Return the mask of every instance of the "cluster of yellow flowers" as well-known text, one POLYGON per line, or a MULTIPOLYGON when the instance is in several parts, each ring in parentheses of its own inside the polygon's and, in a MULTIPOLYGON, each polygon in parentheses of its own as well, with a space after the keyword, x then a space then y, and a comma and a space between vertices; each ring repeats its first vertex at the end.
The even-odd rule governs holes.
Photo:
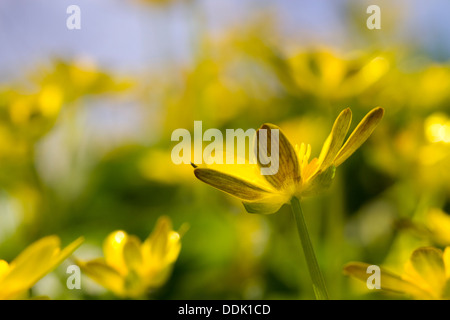
MULTIPOLYGON (((285 133, 278 126, 268 123, 262 125, 260 129, 279 129, 279 171, 273 175, 261 175, 260 164, 207 165, 195 167, 194 174, 201 181, 239 199, 249 213, 272 214, 294 198, 301 199, 315 194, 330 186, 335 176, 336 168, 340 166, 369 138, 384 116, 384 108, 377 107, 369 111, 348 137, 353 112, 348 107, 338 115, 317 157, 312 157, 311 144, 292 144, 285 133)), ((6 171, 10 163, 15 166, 21 163, 18 159, 33 158, 33 143, 53 125, 64 103, 70 103, 87 94, 121 90, 130 84, 118 84, 110 77, 93 66, 72 64, 59 61, 53 66, 55 70, 42 79, 40 91, 33 94, 24 94, 13 91, 0 92, 0 159, 6 171)), ((103 257, 88 261, 74 259, 85 275, 121 298, 143 298, 166 282, 180 253, 182 232, 173 231, 170 218, 163 216, 158 221, 153 232, 143 242, 137 237, 122 230, 114 231, 103 242, 103 257)), ((389 57, 379 56, 348 62, 328 52, 297 54, 286 61, 292 72, 292 79, 280 78, 293 94, 298 91, 328 101, 339 103, 368 91, 367 102, 371 98, 369 89, 388 73, 392 72, 389 57)), ((438 209, 429 212, 426 225, 427 235, 437 247, 421 247, 413 251, 402 272, 395 273, 381 268, 381 289, 403 293, 418 299, 450 299, 450 217, 438 209)), ((244 106, 261 106, 248 100, 240 84, 220 77, 223 72, 221 64, 205 61, 186 81, 186 89, 181 91, 180 98, 166 101, 171 126, 192 119, 184 114, 195 114, 188 107, 202 109, 201 118, 210 118, 220 124, 236 117, 244 106), (200 81, 204 86, 201 99, 193 94, 200 81), (208 109, 213 102, 225 111, 219 114, 208 109), (199 108, 199 100, 207 107, 199 108)), ((10 263, 0 259, 0 299, 27 299, 29 289, 71 255, 84 241, 80 237, 62 250, 58 236, 53 235, 41 239, 30 245, 10 263)), ((431 69, 424 75, 420 75, 420 91, 407 87, 392 93, 389 85, 379 95, 382 106, 387 96, 401 96, 420 105, 432 104, 418 97, 433 97, 444 101, 447 96, 450 78, 438 69, 431 69), (435 86, 436 75, 442 77, 441 86, 435 86)), ((420 161, 426 164, 437 159, 448 159, 440 154, 443 146, 447 156, 450 137, 450 121, 445 114, 434 113, 425 120, 425 135, 431 144, 418 153, 416 148, 404 148, 416 154, 437 156, 420 156, 420 161)), ((186 171, 172 165, 166 153, 151 149, 138 166, 146 178, 174 183, 186 178, 186 171)), ((367 263, 351 262, 344 267, 345 273, 363 281, 367 280, 367 263)), ((161 4, 172 2, 168 0, 141 0, 146 3, 161 4)), ((396 157, 394 152, 381 152, 376 157, 396 157)), ((250 55, 252 49, 244 48, 250 55)), ((27 193, 27 205, 31 202, 27 193)), ((402 82, 394 76, 393 81, 402 82)), ((260 54, 262 50, 252 50, 260 54)))
MULTIPOLYGON (((147 296, 151 291, 160 287, 165 283, 171 271, 172 266, 177 259, 181 248, 181 239, 180 234, 172 229, 171 221, 168 217, 164 216, 158 219, 155 229, 143 243, 135 236, 129 235, 123 231, 112 232, 104 241, 104 258, 99 258, 88 262, 76 261, 86 275, 118 296, 135 298, 147 296)), ((43 238, 33 243, 23 251, 10 263, 0 259, 0 299, 28 299, 28 290, 47 274, 53 270, 72 254, 85 240, 81 237, 76 240, 63 249, 60 248, 60 240, 58 236, 52 235, 43 238)))

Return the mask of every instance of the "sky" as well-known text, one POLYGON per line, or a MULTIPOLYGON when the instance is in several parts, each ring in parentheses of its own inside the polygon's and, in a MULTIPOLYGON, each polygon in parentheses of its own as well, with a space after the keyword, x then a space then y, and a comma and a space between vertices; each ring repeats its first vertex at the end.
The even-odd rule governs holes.
POLYGON ((231 27, 238 28, 260 11, 271 11, 276 18, 278 31, 296 45, 303 46, 319 43, 338 48, 347 48, 353 37, 348 28, 348 7, 354 7, 361 15, 361 25, 369 16, 364 12, 365 4, 379 4, 382 14, 382 23, 395 12, 394 24, 396 30, 393 38, 395 42, 413 43, 419 51, 426 52, 437 60, 447 61, 450 54, 450 1, 442 0, 425 1, 421 0, 390 1, 394 6, 389 6, 386 1, 334 0, 305 1, 229 0, 197 0, 193 6, 191 1, 179 1, 168 7, 146 6, 131 0, 1 0, 0 5, 0 81, 8 81, 28 70, 32 70, 39 63, 54 57, 81 57, 92 59, 106 68, 119 72, 137 72, 145 66, 156 69, 170 58, 183 63, 189 63, 192 47, 192 35, 201 18, 210 35, 219 35, 231 27), (68 30, 66 26, 67 6, 77 4, 81 10, 81 30, 68 30))

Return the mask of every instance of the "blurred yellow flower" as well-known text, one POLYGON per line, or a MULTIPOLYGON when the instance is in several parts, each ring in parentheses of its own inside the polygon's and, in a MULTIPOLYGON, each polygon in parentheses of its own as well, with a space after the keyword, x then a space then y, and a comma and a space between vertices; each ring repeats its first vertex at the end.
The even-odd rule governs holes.
POLYGON ((431 236, 434 242, 441 245, 446 245, 444 246, 450 245, 450 215, 438 208, 432 208, 427 211, 425 219, 426 219, 426 225, 431 234, 431 236))
POLYGON ((4 260, 0 260, 0 299, 19 299, 26 298, 26 293, 32 286, 66 259, 83 242, 83 238, 79 238, 62 250, 60 248, 60 239, 56 236, 47 236, 35 242, 29 246, 9 264, 4 260))
POLYGON ((171 220, 167 217, 163 216, 158 221, 154 230, 143 243, 136 236, 128 234, 121 230, 113 232, 105 239, 103 246, 104 258, 100 258, 85 262, 78 262, 79 265, 83 272, 96 282, 111 291, 116 295, 120 297, 140 298, 146 295, 150 290, 155 289, 161 286, 167 281, 174 263, 178 257, 181 247, 180 234, 172 230, 171 220))
POLYGON ((332 99, 341 99, 360 94, 382 78, 391 68, 389 60, 383 56, 362 56, 346 58, 341 57, 329 51, 322 50, 314 52, 301 52, 296 54, 289 58, 288 62, 293 71, 292 73, 295 81, 301 90, 308 92, 320 97, 326 97, 332 99))
POLYGON ((439 142, 450 143, 450 119, 445 114, 441 113, 434 113, 428 117, 425 121, 425 132, 427 137, 430 142, 435 143, 439 142))
POLYGON ((260 129, 266 129, 268 133, 268 140, 267 145, 271 145, 270 129, 279 129, 279 160, 278 172, 272 175, 261 175, 260 170, 261 164, 215 164, 204 167, 196 167, 194 171, 195 176, 202 181, 218 189, 241 199, 247 211, 251 213, 276 213, 284 203, 289 202, 292 197, 301 197, 311 195, 330 185, 335 173, 335 168, 341 164, 359 148, 369 137, 384 115, 384 108, 377 107, 370 111, 357 126, 345 143, 344 143, 352 118, 352 111, 348 108, 342 111, 337 118, 330 133, 323 146, 319 157, 309 161, 311 153, 311 147, 302 143, 300 147, 292 145, 278 127, 272 124, 263 124, 260 129))
MULTIPOLYGON (((406 294, 416 299, 450 299, 450 247, 446 247, 445 251, 432 247, 423 247, 415 250, 405 265, 403 273, 399 275, 383 269, 381 271, 380 285, 382 290, 406 294)), ((358 262, 351 262, 344 267, 344 273, 366 282, 368 278, 367 269, 370 265, 366 263, 358 262)))
POLYGON ((100 69, 96 62, 89 57, 80 57, 71 61, 66 61, 58 59, 54 60, 50 68, 41 70, 34 75, 35 80, 43 89, 40 99, 42 113, 48 113, 52 114, 59 110, 57 102, 65 103, 72 102, 82 97, 89 95, 103 94, 109 92, 120 92, 130 88, 132 84, 129 80, 118 80, 112 75, 105 71, 100 69))
POLYGON ((191 170, 184 166, 175 165, 171 160, 171 152, 164 150, 152 148, 152 149, 145 153, 139 161, 138 160, 137 167, 144 178, 166 184, 181 184, 188 181, 191 181, 192 177, 191 170))

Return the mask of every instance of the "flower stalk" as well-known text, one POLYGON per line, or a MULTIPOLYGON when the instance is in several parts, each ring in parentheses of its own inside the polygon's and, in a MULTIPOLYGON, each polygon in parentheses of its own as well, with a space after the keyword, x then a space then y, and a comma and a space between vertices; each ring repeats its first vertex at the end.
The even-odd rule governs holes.
POLYGON ((311 241, 309 235, 301 206, 299 201, 297 197, 293 196, 290 202, 294 219, 296 223, 301 243, 307 264, 311 279, 312 280, 314 293, 317 300, 329 300, 328 294, 323 277, 318 264, 311 241))

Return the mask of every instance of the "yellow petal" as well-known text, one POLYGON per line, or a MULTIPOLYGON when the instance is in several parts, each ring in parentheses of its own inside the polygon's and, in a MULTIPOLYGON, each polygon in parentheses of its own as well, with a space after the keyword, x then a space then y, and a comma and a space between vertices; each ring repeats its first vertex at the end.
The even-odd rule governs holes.
POLYGON ((97 259, 98 260, 91 261, 84 263, 77 263, 84 274, 85 274, 97 283, 113 292, 117 295, 124 295, 124 280, 120 274, 113 268, 106 264, 103 260, 97 259))
POLYGON ((20 268, 24 265, 28 265, 30 261, 33 261, 37 256, 42 255, 51 256, 59 249, 60 245, 60 240, 58 236, 47 236, 36 241, 30 245, 25 249, 12 261, 10 265, 15 268, 20 268))
POLYGON ((180 235, 177 232, 173 231, 170 219, 166 216, 162 216, 158 220, 154 230, 145 241, 141 247, 144 267, 142 274, 146 287, 157 287, 163 284, 167 279, 170 274, 173 264, 178 257, 181 247, 180 235))
POLYGON ((283 190, 296 185, 300 180, 300 173, 297 155, 293 146, 292 145, 278 126, 271 124, 263 124, 257 131, 256 147, 257 149, 257 158, 259 166, 268 169, 269 167, 273 168, 268 171, 273 173, 271 174, 266 174, 262 176, 277 190, 283 190), (261 141, 262 146, 259 146, 261 137, 260 136, 260 130, 266 130, 267 141, 261 141), (274 137, 272 130, 278 130, 278 139, 272 139, 274 137), (278 150, 278 155, 275 153, 276 149, 272 152, 272 143, 278 150))
POLYGON ((123 248, 128 238, 128 234, 122 230, 118 230, 108 235, 103 244, 103 251, 106 263, 107 264, 114 268, 123 275, 127 273, 128 271, 123 255, 123 248))
POLYGON ((50 236, 41 239, 35 242, 28 247, 15 259, 10 263, 10 271, 3 280, 1 290, 3 295, 9 295, 14 296, 30 288, 41 278, 54 267, 51 263, 52 260, 59 251, 59 238, 55 236, 50 236))
POLYGON ((2 279, 6 276, 9 271, 9 264, 4 260, 0 260, 0 288, 2 287, 1 284, 2 279))
MULTIPOLYGON (((249 159, 244 158, 237 154, 230 154, 226 152, 216 151, 215 154, 217 158, 222 159, 228 159, 228 157, 232 157, 235 160, 231 163, 227 163, 224 160, 223 163, 213 163, 205 164, 198 167, 200 168, 205 168, 215 170, 220 172, 246 181, 259 186, 264 189, 270 190, 274 190, 271 184, 266 181, 261 174, 260 167, 255 163, 251 163, 249 159)), ((205 155, 205 161, 211 161, 209 155, 205 155)))
MULTIPOLYGON (((423 297, 427 295, 423 290, 415 285, 415 284, 403 279, 398 275, 382 268, 380 268, 380 285, 381 289, 385 290, 399 293, 403 293, 411 295, 415 297, 423 297)), ((367 273, 367 269, 370 265, 370 264, 359 262, 352 262, 347 264, 344 268, 344 273, 348 275, 352 276, 366 283, 371 274, 367 273)))
POLYGON ((445 267, 446 277, 448 279, 450 279, 450 246, 448 247, 446 247, 443 254, 443 259, 445 267))
POLYGON ((331 132, 324 144, 319 157, 320 169, 322 171, 326 170, 334 161, 339 151, 343 144, 349 128, 352 118, 352 111, 348 108, 342 111, 339 115, 335 121, 331 132))
POLYGON ((442 293, 442 297, 440 298, 447 300, 449 300, 450 298, 450 279, 447 279, 447 280, 442 293))
POLYGON ((161 216, 158 220, 154 230, 145 241, 142 247, 142 254, 147 267, 152 267, 162 268, 176 260, 179 254, 181 248, 181 244, 179 234, 172 230, 172 226, 170 218, 166 216, 161 216), (153 266, 149 265, 153 263, 153 266))
POLYGON ((428 289, 432 293, 435 298, 439 298, 446 281, 444 264, 442 251, 436 248, 430 247, 424 247, 415 250, 412 254, 405 268, 407 275, 416 282, 418 286, 428 289))
POLYGON ((124 246, 123 249, 123 257, 129 271, 130 270, 138 270, 141 268, 142 262, 141 247, 140 249, 141 244, 140 240, 135 236, 128 236, 124 246))
POLYGON ((343 146, 338 153, 334 161, 336 167, 343 163, 346 160, 367 140, 381 120, 384 114, 384 108, 378 107, 373 109, 365 116, 354 130, 343 146))
POLYGON ((16 295, 31 288, 35 283, 55 268, 75 250, 81 243, 83 239, 79 238, 63 250, 60 250, 60 239, 56 236, 47 236, 35 242, 24 250, 18 257, 11 262, 10 267, 10 271, 5 277, 2 282, 2 286, 1 290, 3 294, 16 295))
POLYGON ((57 265, 61 264, 61 263, 73 253, 84 241, 84 237, 80 237, 74 241, 67 246, 62 250, 61 250, 57 256, 53 259, 52 264, 57 265))
POLYGON ((314 195, 330 187, 335 175, 336 167, 332 165, 322 171, 318 171, 312 178, 307 180, 297 196, 300 197, 306 197, 314 195))
POLYGON ((238 198, 242 200, 247 200, 252 201, 260 199, 268 195, 268 193, 271 191, 253 183, 232 175, 215 170, 211 169, 203 168, 198 168, 194 170, 195 176, 200 180, 220 190, 238 198))
POLYGON ((281 194, 273 194, 268 196, 257 201, 243 201, 243 204, 247 212, 251 213, 260 214, 271 214, 275 213, 280 209, 282 205, 286 203, 290 200, 289 196, 281 194))

